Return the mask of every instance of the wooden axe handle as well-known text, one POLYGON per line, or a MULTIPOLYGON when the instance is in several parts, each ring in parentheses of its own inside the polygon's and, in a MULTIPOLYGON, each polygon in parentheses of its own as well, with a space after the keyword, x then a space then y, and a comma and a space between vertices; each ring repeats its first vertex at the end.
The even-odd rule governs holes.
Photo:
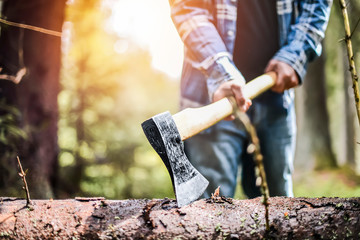
MULTIPOLYGON (((220 100, 203 107, 195 108, 188 108, 181 111, 173 115, 173 118, 175 122, 179 132, 182 140, 187 139, 208 128, 221 120, 225 118, 233 113, 233 109, 232 104, 228 98, 224 98, 220 100)), ((273 86, 276 80, 276 72, 269 72, 258 77, 249 82, 245 85, 243 90, 245 96, 251 99, 256 97, 273 86)))

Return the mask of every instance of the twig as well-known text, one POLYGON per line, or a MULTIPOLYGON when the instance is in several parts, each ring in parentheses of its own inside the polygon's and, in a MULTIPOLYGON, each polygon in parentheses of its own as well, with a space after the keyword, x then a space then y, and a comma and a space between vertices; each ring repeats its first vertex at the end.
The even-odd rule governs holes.
POLYGON ((26 73, 27 72, 25 67, 23 68, 22 68, 17 72, 16 76, 4 74, 0 74, 0 79, 3 80, 7 80, 11 81, 16 84, 17 84, 21 81, 23 77, 26 73))
POLYGON ((351 33, 348 14, 347 11, 345 0, 339 0, 340 6, 343 16, 344 20, 345 34, 345 40, 347 47, 349 66, 349 70, 351 74, 353 82, 353 87, 355 99, 355 102, 357 113, 359 123, 360 125, 360 94, 358 82, 358 78, 356 70, 355 62, 354 57, 352 46, 351 37, 351 33))
MULTIPOLYGON (((24 64, 23 45, 24 33, 24 29, 21 28, 20 30, 19 37, 19 41, 18 43, 19 47, 18 56, 20 69, 16 74, 15 76, 6 74, 0 74, 0 80, 7 80, 11 81, 16 84, 20 83, 20 82, 24 76, 26 74, 27 70, 24 64)), ((0 73, 2 70, 2 68, 0 68, 0 73)))
POLYGON ((24 187, 23 188, 26 194, 26 205, 28 208, 31 204, 31 202, 28 186, 26 180, 26 174, 23 170, 19 157, 17 155, 17 159, 20 171, 19 175, 22 179, 24 184, 24 187))
POLYGON ((26 29, 42 33, 49 35, 55 36, 57 37, 61 37, 62 35, 62 33, 57 31, 47 29, 30 25, 19 23, 14 22, 10 21, 0 18, 0 22, 7 25, 17 27, 26 29))
POLYGON ((354 28, 352 32, 350 37, 352 37, 355 31, 359 25, 360 21, 360 16, 359 19, 357 21, 357 23, 356 23, 354 28))
POLYGON ((259 140, 257 136, 256 131, 250 120, 247 115, 243 112, 239 111, 237 107, 234 107, 235 111, 234 112, 235 118, 236 116, 236 121, 241 121, 238 124, 242 123, 244 126, 250 137, 251 142, 248 147, 247 150, 249 154, 253 154, 255 163, 256 165, 255 169, 256 179, 256 185, 260 187, 263 198, 262 204, 263 204, 265 208, 265 212, 266 230, 269 231, 269 200, 268 202, 269 196, 269 191, 264 168, 263 161, 263 157, 261 153, 260 148, 259 140))

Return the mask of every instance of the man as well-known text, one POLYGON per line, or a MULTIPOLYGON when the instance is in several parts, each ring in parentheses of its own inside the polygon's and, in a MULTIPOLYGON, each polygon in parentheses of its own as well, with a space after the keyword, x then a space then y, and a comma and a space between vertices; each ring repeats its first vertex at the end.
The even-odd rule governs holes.
MULTIPOLYGON (((172 19, 185 45, 185 55, 181 83, 181 108, 198 107, 228 96, 234 96, 240 109, 246 111, 256 128, 264 158, 264 165, 271 196, 293 196, 291 175, 293 170, 293 163, 296 129, 294 106, 294 93, 292 88, 300 84, 305 76, 307 63, 321 54, 321 44, 330 14, 332 0, 170 0, 172 19), (250 108, 251 101, 242 96, 242 87, 246 82, 268 71, 275 71, 278 79, 271 90, 254 99, 250 108)), ((232 121, 222 121, 185 142, 185 151, 191 162, 211 182, 203 197, 209 197, 217 186, 221 186, 220 190, 223 195, 233 197, 237 182, 238 166, 242 166, 242 184, 245 194, 250 198, 260 196, 260 189, 255 185, 254 162, 246 151, 248 140, 246 132, 232 121)))

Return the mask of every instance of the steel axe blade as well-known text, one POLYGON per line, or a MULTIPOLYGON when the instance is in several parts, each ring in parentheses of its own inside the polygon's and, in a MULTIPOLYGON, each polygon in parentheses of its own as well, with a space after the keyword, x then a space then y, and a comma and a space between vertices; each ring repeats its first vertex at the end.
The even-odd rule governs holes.
POLYGON ((147 138, 152 146, 159 155, 167 168, 171 178, 178 205, 179 208, 190 203, 198 199, 206 189, 209 183, 193 166, 185 155, 183 142, 177 128, 172 116, 169 112, 164 112, 149 119, 142 123, 143 130, 147 138))
MULTIPOLYGON (((150 143, 162 159, 167 168, 170 175, 179 207, 186 205, 198 199, 208 186, 208 182, 191 164, 184 152, 184 146, 182 141, 191 137, 209 127, 233 113, 233 110, 236 105, 234 98, 224 98, 218 101, 199 108, 188 108, 181 111, 172 116, 169 112, 162 113, 155 116, 142 123, 143 130, 150 143)), ((270 88, 275 84, 277 76, 275 72, 269 72, 260 76, 249 82, 244 86, 243 91, 244 96, 252 99, 270 88)))

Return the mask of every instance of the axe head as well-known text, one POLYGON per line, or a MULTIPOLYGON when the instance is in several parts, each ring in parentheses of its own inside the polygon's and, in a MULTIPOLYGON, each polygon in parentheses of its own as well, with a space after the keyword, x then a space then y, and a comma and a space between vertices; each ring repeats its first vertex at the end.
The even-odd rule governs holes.
POLYGON ((184 145, 173 118, 169 112, 164 112, 149 119, 142 123, 143 130, 147 138, 152 146, 159 155, 167 168, 171 178, 174 191, 177 199, 178 207, 181 207, 190 203, 198 199, 206 189, 209 183, 193 166, 185 155, 184 149, 184 145))

